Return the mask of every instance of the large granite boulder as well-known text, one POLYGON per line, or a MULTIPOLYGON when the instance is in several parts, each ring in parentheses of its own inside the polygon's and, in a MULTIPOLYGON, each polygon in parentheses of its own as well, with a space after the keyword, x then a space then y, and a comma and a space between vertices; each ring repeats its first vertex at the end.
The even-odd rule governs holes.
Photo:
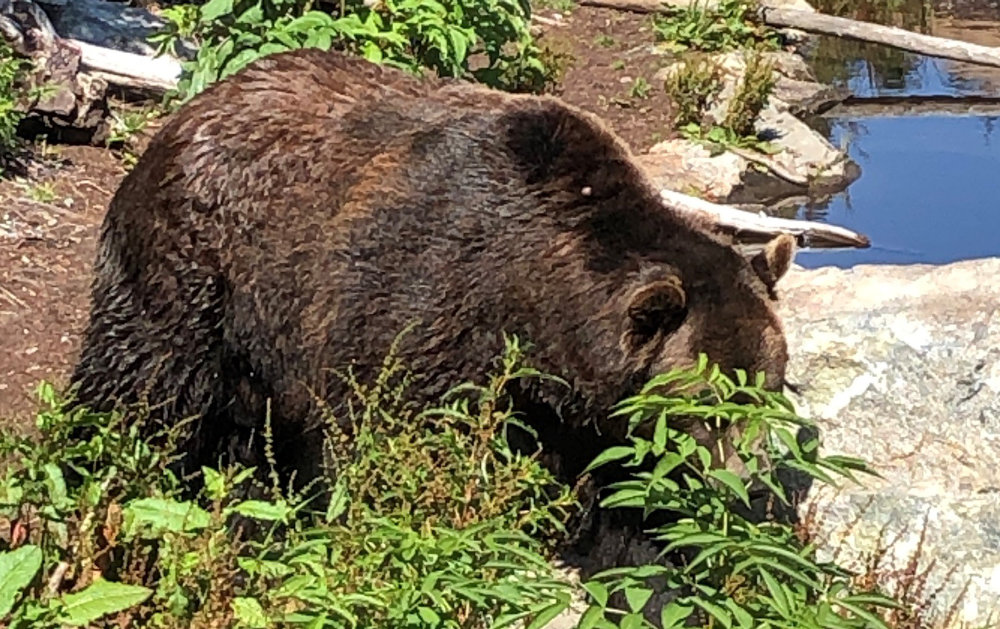
MULTIPOLYGON (((781 308, 792 355, 789 378, 801 394, 790 394, 800 413, 818 421, 825 453, 859 457, 871 463, 882 478, 859 476, 860 484, 843 483, 839 489, 814 484, 799 510, 822 559, 835 559, 841 566, 875 575, 888 592, 901 596, 921 612, 920 627, 939 629, 965 627, 1000 627, 1000 281, 1000 257, 941 266, 861 266, 848 270, 833 268, 806 270, 796 266, 782 282, 781 308)), ((655 550, 633 540, 608 540, 619 547, 624 561, 636 564, 655 560, 655 550)), ((579 603, 549 625, 548 629, 573 629, 583 609, 579 603)))
POLYGON ((925 627, 1000 627, 1000 282, 1000 259, 984 259, 939 266, 862 266, 849 269, 794 270, 783 282, 782 314, 786 323, 791 355, 789 380, 801 386, 800 396, 792 396, 801 414, 819 421, 825 451, 863 458, 874 466, 883 478, 861 478, 862 485, 844 484, 840 489, 814 488, 801 510, 823 554, 848 568, 864 569, 884 550, 875 570, 890 591, 910 590, 909 597, 924 609, 925 627))

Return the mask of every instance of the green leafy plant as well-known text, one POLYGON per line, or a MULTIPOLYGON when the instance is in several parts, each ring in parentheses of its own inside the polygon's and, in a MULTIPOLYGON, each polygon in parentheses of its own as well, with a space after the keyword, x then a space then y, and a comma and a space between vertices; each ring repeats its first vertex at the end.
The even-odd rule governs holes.
POLYGON ((719 0, 718 4, 711 8, 696 1, 682 7, 665 6, 662 13, 653 18, 653 28, 659 40, 669 49, 676 52, 691 50, 709 52, 722 52, 743 48, 777 48, 779 43, 777 32, 752 20, 754 4, 751 0, 719 0))
POLYGON ((767 104, 776 82, 774 68, 774 64, 757 53, 745 55, 745 70, 736 92, 731 100, 722 126, 741 137, 755 135, 754 126, 760 114, 767 104))
POLYGON ((822 482, 834 483, 836 477, 853 479, 854 471, 871 472, 863 462, 847 457, 819 455, 817 437, 796 438, 795 429, 815 429, 812 423, 796 415, 789 401, 780 394, 762 390, 762 377, 751 383, 743 372, 732 381, 702 359, 695 370, 670 372, 652 379, 639 394, 620 403, 614 415, 628 418, 631 435, 629 444, 608 449, 592 462, 591 469, 614 462, 636 469, 629 479, 613 484, 600 504, 606 508, 642 509, 645 515, 670 516, 651 532, 666 545, 663 552, 675 561, 665 564, 620 567, 600 573, 584 585, 591 602, 580 627, 653 627, 644 611, 659 620, 665 629, 687 626, 756 628, 767 627, 886 627, 878 611, 898 607, 896 601, 875 591, 854 591, 849 574, 832 564, 816 561, 812 548, 802 544, 791 526, 778 520, 760 523, 753 515, 752 489, 765 487, 783 504, 792 504, 778 475, 789 470, 822 482), (714 447, 702 445, 673 425, 681 417, 703 424, 712 434, 727 435, 746 473, 739 475, 720 462, 726 459, 722 436, 714 447), (661 588, 679 594, 659 610, 645 608, 655 591, 650 580, 660 580, 661 588), (624 599, 624 610, 610 603, 616 594, 624 599), (638 436, 640 426, 649 437, 638 436), (740 397, 753 403, 736 403, 740 397))
POLYGON ((700 126, 705 113, 721 92, 723 85, 720 72, 716 64, 709 59, 692 57, 673 68, 664 81, 664 90, 672 101, 674 109, 674 123, 677 128, 683 128, 692 125, 700 126))
POLYGON ((342 0, 333 12, 315 9, 311 0, 210 0, 196 10, 189 5, 175 6, 166 16, 171 24, 152 38, 162 51, 175 50, 180 38, 188 38, 199 48, 195 59, 184 64, 184 73, 176 94, 182 102, 203 90, 206 86, 236 72, 258 58, 278 52, 305 47, 344 49, 372 61, 398 67, 417 74, 429 69, 441 76, 469 78, 495 87, 517 91, 540 91, 553 80, 545 64, 543 50, 536 45, 529 30, 530 6, 526 0, 397 0, 342 0))
POLYGON ((731 148, 747 149, 767 154, 774 154, 781 151, 781 147, 759 137, 754 126, 768 101, 775 84, 773 64, 756 51, 745 55, 746 68, 727 104, 724 118, 720 124, 709 121, 709 111, 719 100, 725 87, 720 70, 710 59, 698 57, 689 59, 679 64, 666 78, 664 88, 675 106, 675 126, 683 138, 707 144, 715 155, 731 148))
POLYGON ((649 97, 650 90, 650 86, 644 77, 639 76, 630 85, 628 93, 631 98, 637 98, 644 99, 649 97))
POLYGON ((273 475, 238 466, 210 469, 182 483, 168 471, 178 428, 163 435, 162 448, 138 437, 144 416, 66 412, 51 386, 42 385, 37 440, 0 431, 0 517, 11 521, 11 536, 0 540, 0 569, 0 621, 11 627, 105 626, 182 627, 353 627, 418 629, 500 627, 519 621, 542 623, 567 607, 570 587, 552 575, 551 551, 576 503, 567 487, 559 486, 534 458, 510 451, 503 433, 514 418, 505 404, 504 388, 513 380, 541 376, 520 365, 521 347, 512 338, 495 374, 484 383, 459 386, 438 407, 420 408, 406 401, 411 374, 392 355, 373 382, 360 382, 347 372, 353 391, 343 418, 332 417, 327 439, 331 479, 293 490, 273 475), (318 494, 328 497, 325 507, 315 501, 318 494), (349 444, 343 427, 351 426, 349 444))

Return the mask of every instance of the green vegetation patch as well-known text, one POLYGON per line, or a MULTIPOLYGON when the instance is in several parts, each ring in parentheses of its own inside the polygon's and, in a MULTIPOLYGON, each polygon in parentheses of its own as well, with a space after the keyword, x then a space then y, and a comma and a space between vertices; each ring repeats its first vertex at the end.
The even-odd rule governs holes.
MULTIPOLYGON (((391 353, 374 382, 355 382, 347 417, 330 417, 327 441, 329 478, 297 490, 286 486, 275 475, 241 467, 203 468, 195 478, 179 479, 169 472, 171 433, 161 449, 140 438, 143 417, 65 411, 52 386, 41 385, 36 439, 0 430, 0 515, 10 533, 0 537, 0 621, 12 629, 62 627, 283 627, 393 629, 540 627, 570 606, 571 586, 550 567, 578 503, 571 489, 556 482, 535 457, 512 452, 504 435, 519 419, 510 412, 505 390, 515 379, 547 377, 525 366, 519 341, 510 338, 493 376, 455 388, 437 407, 420 408, 407 401, 412 374, 391 353), (351 437, 337 427, 337 420, 349 420, 351 437)), ((894 602, 858 586, 849 574, 819 561, 788 525, 751 518, 752 487, 768 487, 779 502, 790 501, 777 476, 790 470, 825 483, 866 468, 859 460, 819 455, 817 438, 798 439, 796 430, 813 426, 795 414, 787 400, 741 374, 731 381, 704 360, 695 369, 659 375, 613 411, 631 427, 629 442, 606 450, 590 466, 625 465, 632 477, 608 488, 601 504, 608 509, 639 509, 662 523, 651 532, 667 545, 663 562, 608 570, 583 584, 587 607, 579 627, 652 628, 651 617, 668 627, 885 627, 878 614, 894 602), (699 443, 674 425, 681 416, 719 435, 716 443, 699 443), (667 588, 677 594, 669 603, 655 603, 654 593, 667 588)))

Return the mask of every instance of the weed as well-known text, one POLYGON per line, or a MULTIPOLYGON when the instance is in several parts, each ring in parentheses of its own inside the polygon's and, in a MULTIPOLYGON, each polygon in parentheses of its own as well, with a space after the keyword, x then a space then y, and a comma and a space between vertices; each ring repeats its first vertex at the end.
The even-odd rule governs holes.
POLYGON ((767 104, 775 83, 773 63, 764 59, 762 55, 755 53, 746 55, 745 60, 746 65, 742 80, 739 84, 736 92, 731 100, 722 126, 740 137, 755 135, 754 126, 761 112, 767 104))
POLYGON ((617 71, 621 71, 625 69, 626 65, 625 60, 618 59, 611 63, 611 68, 617 71))
POLYGON ((601 34, 595 38, 595 44, 606 48, 611 47, 615 45, 615 39, 611 36, 607 34, 601 34))
POLYGON ((752 383, 739 371, 733 381, 702 358, 694 371, 674 371, 654 378, 636 395, 619 403, 614 415, 629 419, 630 444, 609 449, 592 461, 589 470, 617 461, 636 470, 630 479, 613 484, 600 504, 605 508, 642 509, 645 515, 670 515, 670 521, 651 532, 667 545, 663 552, 678 559, 666 565, 625 566, 601 572, 584 585, 590 601, 582 626, 652 628, 645 611, 659 620, 664 629, 688 626, 763 627, 767 626, 888 628, 878 615, 901 605, 871 588, 855 587, 850 575, 833 564, 817 562, 812 548, 802 543, 793 527, 777 520, 761 524, 747 516, 753 512, 750 488, 765 487, 784 505, 792 504, 783 486, 777 481, 779 472, 792 470, 818 481, 834 483, 833 476, 853 479, 853 472, 871 472, 862 461, 845 457, 820 455, 817 437, 797 438, 794 429, 814 429, 813 423, 798 416, 785 396, 761 390, 762 376, 752 383), (709 448, 672 426, 678 415, 701 423, 710 434, 735 434, 732 444, 747 473, 745 479, 714 462, 724 458, 723 440, 709 448), (645 609, 655 591, 650 582, 653 578, 678 595, 660 609, 645 609), (615 594, 623 597, 624 610, 609 604, 615 594), (736 397, 753 399, 756 405, 734 404, 736 397), (609 610, 618 616, 616 624, 606 620, 609 610))
POLYGON ((124 167, 128 169, 134 166, 138 159, 134 146, 135 138, 146 128, 150 121, 157 117, 160 113, 154 109, 140 111, 132 110, 112 111, 111 115, 113 122, 105 142, 107 147, 113 147, 118 149, 120 158, 124 167))
MULTIPOLYGON (((548 377, 522 365, 523 349, 512 337, 493 374, 482 383, 457 386, 435 408, 417 408, 406 400, 413 376, 391 351, 375 380, 360 383, 349 369, 344 375, 352 390, 341 418, 326 410, 326 476, 306 489, 294 490, 244 467, 203 468, 197 478, 179 480, 168 471, 180 428, 154 440, 142 439, 145 414, 67 412, 51 385, 40 386, 39 438, 31 439, 0 430, 0 517, 8 519, 10 533, 0 543, 0 618, 12 629, 52 629, 69 624, 93 627, 265 627, 449 629, 505 628, 520 620, 539 628, 570 605, 570 586, 552 575, 552 551, 563 538, 565 521, 579 507, 572 493, 531 457, 511 451, 506 442, 506 428, 519 422, 510 412, 505 390, 513 380, 548 377)), ((596 575, 583 585, 590 604, 580 626, 651 628, 643 612, 655 612, 667 629, 692 621, 711 626, 886 627, 875 613, 899 605, 866 587, 855 586, 846 572, 818 562, 789 525, 751 521, 744 508, 751 508, 750 486, 761 484, 786 504, 788 497, 776 474, 790 469, 827 483, 868 467, 852 458, 820 456, 817 438, 800 439, 791 431, 813 425, 796 415, 784 396, 762 390, 763 375, 751 383, 743 372, 729 380, 702 357, 695 369, 659 375, 613 410, 630 423, 630 444, 609 448, 591 463, 590 469, 615 463, 636 469, 631 478, 610 486, 601 504, 607 509, 638 509, 671 517, 654 531, 671 563, 618 568, 596 575), (716 445, 701 445, 673 425, 679 415, 701 423, 720 439, 716 445), (661 610, 646 610, 655 577, 679 595, 661 610), (745 479, 718 465, 725 438, 748 473, 745 479)))
POLYGON ((749 149, 769 155, 781 151, 780 147, 759 138, 755 130, 755 123, 767 103, 775 83, 773 65, 757 52, 746 54, 746 69, 728 103, 724 119, 721 123, 708 123, 707 118, 708 111, 722 95, 724 84, 718 67, 709 59, 696 57, 681 63, 669 74, 664 84, 664 89, 672 100, 676 111, 674 122, 682 137, 705 143, 717 154, 731 148, 749 149))
POLYGON ((514 379, 539 377, 519 364, 521 349, 513 338, 495 374, 483 384, 458 386, 438 408, 416 409, 405 398, 411 374, 390 354, 380 375, 371 383, 356 382, 349 406, 350 447, 332 416, 328 434, 331 480, 300 491, 263 482, 253 468, 204 469, 182 486, 198 489, 194 499, 182 498, 181 482, 167 470, 177 431, 165 435, 163 449, 139 438, 144 416, 66 412, 51 386, 42 386, 37 440, 0 432, 0 460, 8 463, 0 478, 0 517, 10 520, 12 534, 0 544, 0 568, 11 566, 15 578, 0 579, 0 618, 12 629, 88 623, 90 627, 141 626, 154 628, 283 626, 396 628, 479 627, 488 621, 502 624, 557 613, 570 604, 568 585, 552 577, 550 540, 555 541, 576 504, 568 488, 559 486, 535 459, 511 452, 504 438, 506 426, 514 420, 504 404, 503 389, 514 379), (311 506, 318 491, 330 497, 324 510, 311 506), (73 439, 85 428, 90 436, 73 439))
POLYGON ((18 106, 20 93, 23 88, 21 84, 32 64, 17 57, 6 43, 0 41, 0 173, 3 173, 3 164, 10 159, 12 153, 17 147, 17 129, 24 114, 18 106))
POLYGON ((754 23, 752 19, 754 4, 748 0, 720 0, 716 7, 709 9, 695 1, 682 7, 664 8, 665 12, 653 18, 653 28, 658 38, 668 48, 676 52, 691 50, 709 52, 719 52, 745 48, 778 48, 778 37, 776 32, 762 25, 754 23))
POLYGON ((650 86, 644 77, 639 76, 633 81, 628 92, 629 97, 643 99, 649 98, 650 86))
POLYGON ((575 0, 535 0, 532 3, 536 8, 557 11, 563 13, 568 13, 576 8, 576 4, 575 0))
POLYGON ((56 193, 52 183, 50 182, 39 182, 34 185, 29 187, 28 192, 28 196, 34 201, 40 203, 52 203, 56 198, 56 193))
POLYGON ((704 114, 713 102, 720 94, 723 87, 720 73, 716 65, 710 59, 692 58, 678 66, 669 74, 664 83, 664 89, 672 101, 675 110, 674 123, 677 128, 684 128, 690 125, 701 125, 704 114))

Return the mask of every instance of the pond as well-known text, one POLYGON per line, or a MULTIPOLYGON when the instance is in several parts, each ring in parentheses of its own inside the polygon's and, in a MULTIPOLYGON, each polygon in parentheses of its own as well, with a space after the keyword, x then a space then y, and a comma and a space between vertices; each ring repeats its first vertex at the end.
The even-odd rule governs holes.
MULTIPOLYGON (((878 97, 882 106, 844 107, 832 116, 812 121, 837 146, 846 147, 851 158, 861 166, 861 177, 841 193, 794 208, 794 216, 838 224, 870 236, 873 246, 863 250, 802 250, 796 262, 808 268, 831 265, 937 263, 1000 255, 1000 136, 994 132, 1000 127, 1000 70, 913 55, 892 49, 823 37, 815 41, 809 54, 820 81, 848 86, 855 97, 878 97), (904 108, 884 97, 915 96, 939 97, 980 97, 980 103, 941 103, 935 98, 899 113, 904 108)), ((815 4, 820 11, 904 27, 912 30, 1000 47, 1000 17, 995 9, 951 3, 901 0, 854 2, 849 9, 822 0, 815 4)))

